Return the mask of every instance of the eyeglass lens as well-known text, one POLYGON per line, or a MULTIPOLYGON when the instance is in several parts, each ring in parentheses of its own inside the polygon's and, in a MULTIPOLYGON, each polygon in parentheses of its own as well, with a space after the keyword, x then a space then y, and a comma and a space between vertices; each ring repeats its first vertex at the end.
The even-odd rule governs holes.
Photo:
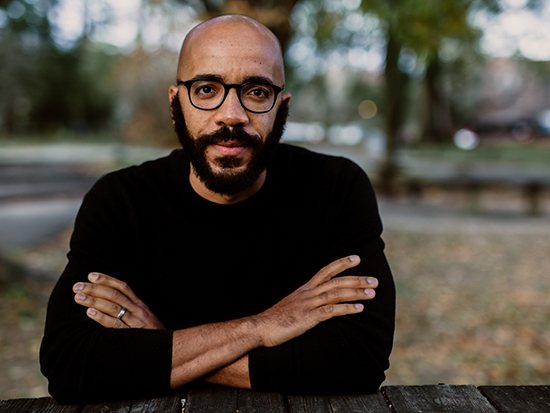
MULTIPOLYGON (((268 85, 259 83, 250 83, 243 86, 240 92, 240 98, 241 102, 246 109, 251 111, 258 112, 267 111, 271 109, 274 103, 275 93, 274 89, 268 85)), ((220 82, 209 80, 201 80, 193 83, 190 90, 190 96, 193 104, 198 107, 204 109, 213 109, 220 105, 224 99, 225 93, 225 88, 220 82)))

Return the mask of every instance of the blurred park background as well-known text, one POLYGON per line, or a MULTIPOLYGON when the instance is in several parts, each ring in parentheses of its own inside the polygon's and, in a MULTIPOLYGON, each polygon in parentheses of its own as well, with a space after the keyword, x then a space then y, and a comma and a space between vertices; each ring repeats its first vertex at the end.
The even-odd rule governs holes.
POLYGON ((550 275, 550 1, 543 0, 27 0, 0 0, 0 398, 47 396, 47 382, 39 373, 38 354, 48 295, 64 266, 72 224, 83 195, 100 175, 108 171, 166 154, 178 146, 170 120, 167 88, 174 83, 178 50, 187 31, 200 20, 223 13, 247 13, 276 32, 286 53, 286 90, 293 94, 289 124, 283 140, 323 152, 350 157, 368 172, 378 193, 388 257, 398 289, 397 328, 388 384, 548 384, 550 380, 550 275))

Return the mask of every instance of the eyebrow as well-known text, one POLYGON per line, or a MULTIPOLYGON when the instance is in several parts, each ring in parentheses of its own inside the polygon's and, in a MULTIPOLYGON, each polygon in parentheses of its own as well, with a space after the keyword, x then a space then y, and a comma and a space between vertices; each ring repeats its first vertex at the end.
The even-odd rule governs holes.
MULTIPOLYGON (((262 83, 270 85, 275 85, 273 81, 269 77, 257 75, 250 76, 246 76, 243 80, 242 84, 251 82, 258 83, 262 83)), ((193 77, 193 79, 206 79, 220 82, 224 84, 224 80, 222 76, 214 74, 198 74, 193 77)))

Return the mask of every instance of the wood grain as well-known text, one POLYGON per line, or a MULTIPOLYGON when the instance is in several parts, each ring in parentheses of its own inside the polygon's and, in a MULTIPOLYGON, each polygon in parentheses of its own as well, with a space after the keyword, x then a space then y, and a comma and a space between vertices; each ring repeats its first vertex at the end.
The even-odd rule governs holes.
POLYGON ((255 392, 248 390, 240 390, 238 398, 238 413, 287 413, 283 396, 277 393, 255 392))
POLYGON ((503 413, 545 413, 550 412, 550 386, 480 386, 478 389, 482 392, 496 408, 503 413))
POLYGON ((179 392, 165 396, 154 398, 136 400, 132 401, 130 413, 153 413, 157 412, 176 413, 176 412, 181 413, 182 407, 179 392))
POLYGON ((185 413, 236 413, 238 404, 238 390, 231 388, 205 388, 203 389, 194 389, 189 391, 186 402, 185 413))
POLYGON ((131 401, 118 401, 116 402, 98 403, 86 405, 82 411, 82 413, 129 413, 131 408, 131 401))
POLYGON ((315 396, 288 396, 288 404, 290 413, 332 413, 332 409, 330 405, 329 396, 315 396))
POLYGON ((60 404, 51 398, 39 398, 35 400, 32 406, 28 411, 28 413, 79 413, 82 407, 78 405, 64 405, 60 404))
POLYGON ((331 396, 330 401, 333 413, 391 413, 391 410, 381 392, 373 393, 375 394, 361 395, 331 396))
POLYGON ((446 385, 430 385, 426 386, 387 386, 382 388, 388 398, 396 413, 412 413, 427 412, 450 413, 497 413, 497 411, 481 393, 472 385, 454 386, 446 385))
POLYGON ((35 399, 14 399, 10 400, 0 400, 0 413, 27 412, 35 401, 35 399))

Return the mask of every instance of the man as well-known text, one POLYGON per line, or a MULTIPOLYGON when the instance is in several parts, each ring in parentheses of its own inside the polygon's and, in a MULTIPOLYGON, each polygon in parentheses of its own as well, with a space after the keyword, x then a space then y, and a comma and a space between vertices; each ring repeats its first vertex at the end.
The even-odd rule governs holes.
POLYGON ((375 391, 383 380, 393 340, 395 297, 393 281, 383 251, 380 221, 372 188, 364 172, 350 161, 279 144, 291 95, 283 92, 284 77, 281 47, 272 33, 258 22, 243 16, 222 16, 200 24, 187 35, 181 51, 176 84, 169 89, 175 128, 183 148, 164 158, 104 176, 86 196, 76 221, 66 268, 52 294, 41 351, 41 369, 49 381, 51 395, 63 402, 134 398, 162 394, 173 388, 207 382, 256 390, 298 393, 363 393, 375 391))

